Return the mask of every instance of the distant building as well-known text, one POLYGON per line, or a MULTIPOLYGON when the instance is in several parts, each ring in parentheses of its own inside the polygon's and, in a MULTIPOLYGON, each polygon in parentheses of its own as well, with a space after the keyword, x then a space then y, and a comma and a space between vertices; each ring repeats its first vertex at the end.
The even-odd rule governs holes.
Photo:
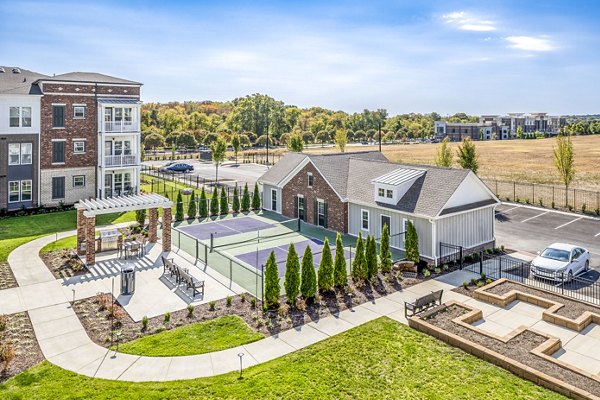
POLYGON ((530 134, 535 132, 539 132, 545 135, 555 135, 565 126, 567 122, 566 118, 559 116, 548 116, 547 113, 509 113, 503 116, 495 115, 482 115, 478 123, 451 123, 443 121, 435 121, 434 126, 436 137, 442 139, 447 136, 453 141, 459 141, 466 137, 476 140, 504 140, 516 137, 517 130, 520 126, 524 134, 530 134))

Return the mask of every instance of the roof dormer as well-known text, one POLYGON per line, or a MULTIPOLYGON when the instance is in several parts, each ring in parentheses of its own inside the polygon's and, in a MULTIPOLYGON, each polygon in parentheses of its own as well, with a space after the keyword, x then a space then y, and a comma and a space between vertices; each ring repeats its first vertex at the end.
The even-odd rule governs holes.
POLYGON ((400 168, 371 180, 371 182, 374 186, 374 191, 375 201, 392 205, 396 205, 416 180, 424 174, 426 170, 402 168, 400 168))

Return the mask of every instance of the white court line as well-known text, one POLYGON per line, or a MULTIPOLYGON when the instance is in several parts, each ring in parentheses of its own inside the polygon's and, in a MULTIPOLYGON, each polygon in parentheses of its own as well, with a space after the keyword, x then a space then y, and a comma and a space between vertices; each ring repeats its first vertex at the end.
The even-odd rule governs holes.
POLYGON ((579 220, 583 218, 584 217, 578 217, 580 218, 573 219, 573 220, 559 226, 553 229, 555 229, 555 230, 563 227, 579 220))
POLYGON ((546 214, 550 212, 551 211, 548 211, 541 213, 532 217, 526 219, 520 222, 523 223, 524 223, 531 220, 546 214))

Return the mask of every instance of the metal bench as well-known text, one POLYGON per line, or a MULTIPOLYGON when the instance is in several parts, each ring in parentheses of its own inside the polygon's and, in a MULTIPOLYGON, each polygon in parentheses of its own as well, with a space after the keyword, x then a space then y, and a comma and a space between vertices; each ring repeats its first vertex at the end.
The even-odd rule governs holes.
POLYGON ((192 298, 198 293, 204 296, 204 282, 197 279, 187 272, 185 271, 180 271, 180 277, 181 283, 186 283, 186 290, 192 289, 192 298))
POLYGON ((405 316, 407 319, 411 316, 427 310, 441 304, 442 302, 442 298, 443 290, 439 290, 418 298, 417 298, 414 303, 405 302, 405 316))
POLYGON ((178 272, 176 267, 174 263, 174 259, 167 259, 166 257, 162 256, 161 256, 163 263, 163 269, 164 267, 163 273, 165 273, 169 272, 170 276, 176 276, 178 282, 178 272))

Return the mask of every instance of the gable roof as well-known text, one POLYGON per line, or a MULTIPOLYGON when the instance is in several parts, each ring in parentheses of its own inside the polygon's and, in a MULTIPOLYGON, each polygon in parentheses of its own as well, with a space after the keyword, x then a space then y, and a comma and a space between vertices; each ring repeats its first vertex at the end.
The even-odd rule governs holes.
POLYGON ((87 83, 97 83, 118 84, 141 85, 141 83, 111 76, 93 72, 72 72, 53 76, 42 79, 42 81, 61 81, 87 83))
POLYGON ((273 166, 268 169, 259 179, 259 182, 262 183, 277 186, 307 157, 305 153, 288 152, 273 166))
POLYGON ((0 94, 21 94, 42 95, 41 91, 39 87, 35 82, 41 78, 45 78, 48 76, 17 67, 4 66, 0 66, 0 68, 4 70, 4 72, 0 72, 0 94), (13 72, 14 69, 18 70, 18 73, 13 72))

